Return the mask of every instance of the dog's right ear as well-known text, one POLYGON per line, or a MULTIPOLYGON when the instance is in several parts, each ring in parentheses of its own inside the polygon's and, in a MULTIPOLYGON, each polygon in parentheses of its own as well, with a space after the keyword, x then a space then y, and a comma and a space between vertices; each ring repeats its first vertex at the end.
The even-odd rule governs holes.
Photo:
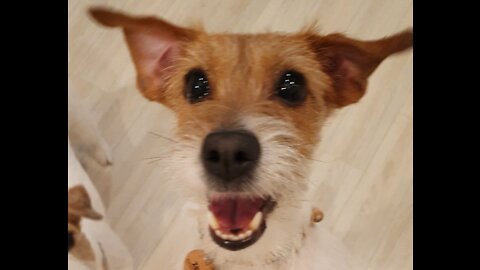
POLYGON ((367 41, 358 40, 347 37, 341 34, 332 34, 325 36, 312 35, 309 39, 313 49, 318 58, 325 73, 331 77, 332 85, 332 89, 326 92, 325 98, 328 104, 336 108, 343 107, 357 102, 365 93, 367 86, 367 81, 369 77, 382 62, 385 59, 391 55, 404 51, 412 47, 413 43, 413 29, 408 29, 394 35, 380 39, 367 41))
POLYGON ((179 56, 182 43, 193 40, 196 36, 197 32, 193 30, 176 26, 154 17, 134 17, 107 9, 103 8, 91 8, 89 11, 93 18, 101 24, 108 27, 122 27, 137 73, 137 86, 145 97, 150 100, 161 102, 165 102, 163 93, 165 88, 165 84, 171 74, 175 63, 179 56))
POLYGON ((80 185, 76 185, 78 186, 73 187, 68 190, 68 212, 69 216, 74 216, 77 222, 80 217, 84 217, 95 220, 99 220, 102 219, 102 215, 97 212, 92 208, 90 198, 84 186, 80 185))

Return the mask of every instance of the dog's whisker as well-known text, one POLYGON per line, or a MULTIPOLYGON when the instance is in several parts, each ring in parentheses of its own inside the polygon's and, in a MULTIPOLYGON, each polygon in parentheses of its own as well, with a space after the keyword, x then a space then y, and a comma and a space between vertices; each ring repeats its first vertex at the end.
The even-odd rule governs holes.
POLYGON ((163 161, 167 159, 166 158, 170 157, 170 155, 166 154, 165 155, 149 157, 142 158, 142 160, 144 160, 148 161, 147 164, 151 164, 159 161, 163 161))
POLYGON ((145 160, 160 159, 164 158, 167 156, 156 156, 152 157, 148 157, 142 159, 145 160))
POLYGON ((158 162, 162 160, 163 159, 157 159, 155 160, 151 160, 148 162, 146 163, 149 164, 150 164, 158 162))
POLYGON ((157 133, 155 132, 150 131, 149 133, 163 139, 170 141, 170 142, 179 143, 179 142, 175 140, 165 136, 157 133))
POLYGON ((306 159, 312 161, 323 163, 328 163, 332 161, 325 161, 312 158, 303 157, 306 159))
POLYGON ((160 161, 160 159, 158 160, 153 160, 146 163, 149 165, 155 163, 159 161, 160 161))
POLYGON ((288 146, 312 146, 315 144, 311 144, 310 143, 306 144, 288 144, 288 146))

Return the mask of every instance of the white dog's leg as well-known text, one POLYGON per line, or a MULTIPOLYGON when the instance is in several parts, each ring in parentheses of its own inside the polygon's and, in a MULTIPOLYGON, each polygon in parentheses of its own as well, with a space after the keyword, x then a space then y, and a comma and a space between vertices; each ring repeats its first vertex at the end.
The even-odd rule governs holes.
POLYGON ((76 96, 74 91, 69 85, 68 102, 68 133, 74 149, 78 156, 81 163, 86 167, 88 167, 89 158, 92 158, 99 164, 103 166, 107 166, 112 164, 112 159, 110 149, 104 138, 100 134, 90 114, 81 106, 80 102, 76 96))
POLYGON ((88 269, 123 270, 133 270, 133 261, 130 253, 125 245, 109 224, 106 215, 106 210, 101 197, 91 180, 91 179, 83 168, 74 152, 69 137, 68 146, 68 190, 70 191, 72 187, 79 186, 83 186, 90 200, 92 209, 99 213, 103 218, 99 220, 94 220, 87 218, 81 219, 81 231, 85 236, 92 250, 95 257, 95 261, 85 261, 75 257, 69 252, 68 257, 69 269, 74 270, 88 269), (91 265, 96 265, 96 268, 87 268, 91 265), (108 265, 108 268, 102 267, 100 265, 108 265))

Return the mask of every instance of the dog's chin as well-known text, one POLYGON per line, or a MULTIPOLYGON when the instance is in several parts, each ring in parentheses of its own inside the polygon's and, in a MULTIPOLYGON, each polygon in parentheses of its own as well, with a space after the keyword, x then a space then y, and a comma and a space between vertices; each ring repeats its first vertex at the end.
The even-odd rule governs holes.
POLYGON ((208 229, 211 237, 214 243, 223 248, 232 251, 241 250, 253 245, 261 238, 268 226, 268 217, 274 210, 277 204, 271 197, 261 197, 254 195, 243 193, 222 192, 210 194, 208 200, 208 229))

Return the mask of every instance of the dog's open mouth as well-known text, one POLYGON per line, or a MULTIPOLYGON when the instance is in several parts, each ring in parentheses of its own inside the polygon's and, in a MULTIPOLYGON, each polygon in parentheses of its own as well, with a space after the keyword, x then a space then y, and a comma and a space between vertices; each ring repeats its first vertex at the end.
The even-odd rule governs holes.
POLYGON ((258 197, 221 196, 210 200, 209 205, 208 219, 210 235, 216 244, 226 249, 234 251, 243 249, 255 243, 262 235, 266 228, 266 217, 274 209, 275 202, 270 199, 265 199, 258 197))

